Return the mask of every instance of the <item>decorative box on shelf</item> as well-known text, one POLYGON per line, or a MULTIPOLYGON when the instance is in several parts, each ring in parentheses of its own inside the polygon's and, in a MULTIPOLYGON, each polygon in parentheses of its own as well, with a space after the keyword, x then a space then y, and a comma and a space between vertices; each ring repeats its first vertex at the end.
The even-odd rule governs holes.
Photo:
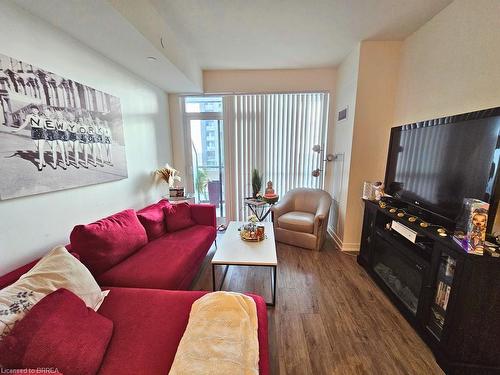
POLYGON ((178 197, 184 197, 184 187, 171 187, 169 190, 169 195, 171 198, 178 197))

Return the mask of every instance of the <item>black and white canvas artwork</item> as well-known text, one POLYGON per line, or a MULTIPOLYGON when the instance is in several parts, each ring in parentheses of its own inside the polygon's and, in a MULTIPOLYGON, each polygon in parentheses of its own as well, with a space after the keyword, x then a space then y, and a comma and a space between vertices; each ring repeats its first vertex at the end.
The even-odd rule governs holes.
POLYGON ((119 98, 42 69, 20 60, 0 54, 0 196, 1 200, 123 179, 127 177, 127 170, 121 108, 119 98))

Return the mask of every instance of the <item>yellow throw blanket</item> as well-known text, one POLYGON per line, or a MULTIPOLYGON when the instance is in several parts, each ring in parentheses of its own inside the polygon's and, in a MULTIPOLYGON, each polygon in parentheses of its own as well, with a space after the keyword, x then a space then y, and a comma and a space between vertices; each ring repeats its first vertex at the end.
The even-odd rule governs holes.
POLYGON ((252 298, 239 293, 227 292, 216 292, 207 294, 193 303, 190 314, 188 324, 177 350, 169 375, 251 375, 258 374, 259 350, 257 331, 258 327, 257 314, 255 302, 252 298))

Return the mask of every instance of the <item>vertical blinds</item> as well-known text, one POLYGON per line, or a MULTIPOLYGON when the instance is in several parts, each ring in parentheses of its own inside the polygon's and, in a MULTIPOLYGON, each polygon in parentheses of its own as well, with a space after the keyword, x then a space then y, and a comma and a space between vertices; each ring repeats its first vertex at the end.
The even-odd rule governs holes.
POLYGON ((228 115, 225 124, 227 152, 226 162, 226 188, 229 202, 227 215, 232 219, 246 220, 243 199, 252 195, 251 178, 252 171, 255 167, 263 176, 262 193, 270 179, 277 194, 283 196, 287 191, 296 187, 312 187, 319 188, 320 179, 312 176, 312 171, 323 166, 318 153, 312 151, 312 147, 317 144, 324 146, 328 113, 329 93, 291 93, 289 94, 270 94, 238 95, 228 98, 225 103, 225 111, 228 115))

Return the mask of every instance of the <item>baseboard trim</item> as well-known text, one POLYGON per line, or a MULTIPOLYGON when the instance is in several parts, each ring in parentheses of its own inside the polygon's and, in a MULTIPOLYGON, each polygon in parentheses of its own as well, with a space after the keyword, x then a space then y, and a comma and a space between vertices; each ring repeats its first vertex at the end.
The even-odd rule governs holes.
POLYGON ((327 232, 330 236, 337 248, 342 249, 342 242, 338 236, 333 230, 333 228, 329 227, 327 228, 327 232))
POLYGON ((341 246, 342 251, 347 252, 351 252, 358 253, 360 248, 360 244, 358 243, 343 243, 342 248, 341 246))
POLYGON ((348 252, 358 253, 360 248, 360 244, 358 243, 343 243, 343 242, 340 238, 333 230, 333 228, 329 227, 328 226, 327 231, 330 236, 335 244, 341 251, 348 252))

